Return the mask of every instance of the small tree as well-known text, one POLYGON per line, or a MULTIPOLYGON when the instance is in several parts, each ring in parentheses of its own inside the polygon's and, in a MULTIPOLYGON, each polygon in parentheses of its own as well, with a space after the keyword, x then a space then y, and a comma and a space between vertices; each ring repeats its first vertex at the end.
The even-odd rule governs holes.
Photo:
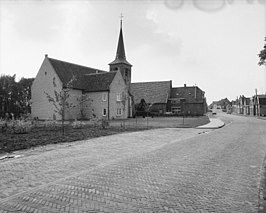
POLYGON ((80 115, 82 120, 86 118, 85 111, 86 108, 90 106, 93 101, 88 95, 89 94, 82 94, 81 96, 77 98, 78 103, 79 105, 80 115))
POLYGON ((143 99, 141 99, 140 103, 136 104, 135 106, 136 112, 140 113, 143 117, 144 119, 147 113, 148 106, 145 100, 143 99))
MULTIPOLYGON (((260 53, 258 55, 260 59, 261 60, 257 63, 261 66, 261 65, 265 65, 266 67, 266 43, 264 45, 264 49, 260 51, 260 53)), ((266 37, 265 36, 265 40, 266 42, 266 37)))
MULTIPOLYGON (((55 108, 55 110, 54 111, 60 115, 62 123, 61 122, 62 132, 63 136, 65 133, 65 127, 64 127, 66 111, 67 109, 73 107, 73 103, 70 103, 68 99, 69 99, 70 95, 70 91, 73 86, 73 82, 76 80, 74 76, 72 78, 60 92, 59 93, 55 88, 54 90, 54 97, 53 97, 49 94, 47 92, 43 92, 45 93, 47 97, 49 102, 52 103, 55 108)), ((57 86, 54 78, 53 80, 53 84, 54 88, 58 87, 57 86)))

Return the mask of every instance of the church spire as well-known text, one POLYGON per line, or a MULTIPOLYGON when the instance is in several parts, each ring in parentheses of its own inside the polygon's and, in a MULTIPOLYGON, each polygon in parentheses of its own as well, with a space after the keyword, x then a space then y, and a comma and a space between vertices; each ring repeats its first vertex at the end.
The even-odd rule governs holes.
POLYGON ((115 60, 108 65, 117 64, 126 64, 132 66, 126 59, 125 49, 124 44, 123 36, 122 25, 122 20, 123 16, 121 12, 120 19, 120 31, 118 43, 116 54, 115 60))
POLYGON ((121 21, 121 25, 119 37, 117 49, 116 55, 116 59, 120 59, 121 60, 126 59, 125 52, 123 37, 122 26, 122 19, 121 21))
POLYGON ((121 13, 120 20, 120 30, 118 43, 115 60, 110 63, 109 62, 109 67, 110 71, 120 71, 125 81, 125 82, 129 89, 130 88, 131 78, 131 69, 132 65, 126 60, 125 50, 123 38, 122 25, 122 19, 123 17, 121 13))

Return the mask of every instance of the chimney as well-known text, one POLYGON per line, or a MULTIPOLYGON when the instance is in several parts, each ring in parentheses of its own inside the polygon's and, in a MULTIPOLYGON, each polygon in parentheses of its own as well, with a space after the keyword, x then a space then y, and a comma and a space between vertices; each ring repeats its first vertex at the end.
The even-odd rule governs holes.
POLYGON ((48 54, 45 54, 45 58, 49 57, 48 56, 48 54))
POLYGON ((184 84, 185 89, 186 88, 186 84, 184 84))

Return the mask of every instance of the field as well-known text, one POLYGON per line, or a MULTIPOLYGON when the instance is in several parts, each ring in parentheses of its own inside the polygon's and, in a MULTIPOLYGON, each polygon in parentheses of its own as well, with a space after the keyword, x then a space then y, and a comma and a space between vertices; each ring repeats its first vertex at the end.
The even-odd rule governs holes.
POLYGON ((68 123, 65 127, 65 135, 62 134, 62 130, 60 124, 53 126, 47 127, 43 124, 40 124, 27 133, 21 134, 10 133, 4 132, 0 133, 0 153, 11 152, 16 150, 27 149, 38 146, 43 146, 43 145, 60 143, 69 142, 88 139, 104 136, 122 133, 124 132, 141 131, 153 128, 171 128, 194 127, 198 126, 203 125, 209 122, 208 116, 201 116, 203 117, 185 118, 184 121, 182 117, 162 117, 150 118, 152 117, 144 118, 141 117, 132 119, 127 119, 124 121, 119 120, 115 120, 109 121, 109 125, 105 128, 100 125, 94 125, 90 122, 86 122, 79 128, 74 128, 68 123))

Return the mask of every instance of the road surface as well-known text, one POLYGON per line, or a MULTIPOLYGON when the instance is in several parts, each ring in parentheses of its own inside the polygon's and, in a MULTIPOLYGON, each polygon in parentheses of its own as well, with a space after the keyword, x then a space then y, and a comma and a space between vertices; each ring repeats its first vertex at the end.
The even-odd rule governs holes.
POLYGON ((79 142, 60 145, 52 145, 18 153, 21 157, 0 161, 0 212, 106 212, 186 212, 193 213, 222 212, 226 213, 237 212, 251 213, 258 211, 258 197, 262 166, 266 151, 266 120, 222 114, 221 118, 226 124, 223 128, 214 130, 198 129, 161 129, 110 136, 79 142))

